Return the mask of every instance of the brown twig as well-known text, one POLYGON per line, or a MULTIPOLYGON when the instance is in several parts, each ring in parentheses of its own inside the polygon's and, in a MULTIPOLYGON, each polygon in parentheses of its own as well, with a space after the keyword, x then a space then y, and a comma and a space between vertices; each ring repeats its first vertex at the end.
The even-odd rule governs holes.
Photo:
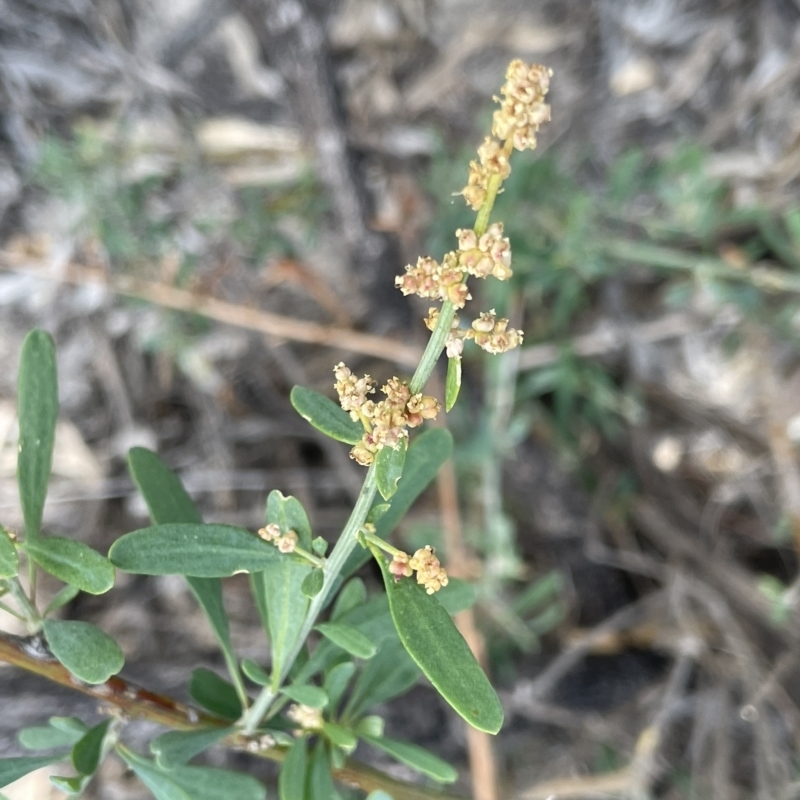
MULTIPOLYGON (((103 684, 91 685, 78 680, 64 667, 50 655, 38 637, 18 637, 0 632, 0 661, 45 678, 55 683, 83 693, 104 704, 109 704, 119 709, 132 719, 143 719, 175 730, 191 730, 203 727, 226 727, 228 722, 170 698, 136 686, 117 676, 111 678, 103 684)), ((342 768, 333 770, 334 778, 367 792, 382 790, 397 800, 456 800, 455 796, 441 793, 395 779, 369 766, 350 759, 342 768)), ((250 748, 253 744, 237 733, 223 739, 222 744, 239 749, 244 749, 256 756, 279 762, 285 759, 285 750, 277 747, 260 747, 256 750, 250 748)))
POLYGON ((419 363, 420 349, 395 340, 338 327, 283 316, 251 307, 238 305, 207 296, 202 296, 166 284, 142 280, 126 275, 112 275, 72 262, 67 265, 60 275, 49 273, 47 261, 19 255, 8 251, 0 251, 0 269, 80 285, 99 285, 116 294, 139 299, 170 309, 201 315, 219 322, 285 339, 337 348, 385 359, 403 366, 413 368, 419 363))

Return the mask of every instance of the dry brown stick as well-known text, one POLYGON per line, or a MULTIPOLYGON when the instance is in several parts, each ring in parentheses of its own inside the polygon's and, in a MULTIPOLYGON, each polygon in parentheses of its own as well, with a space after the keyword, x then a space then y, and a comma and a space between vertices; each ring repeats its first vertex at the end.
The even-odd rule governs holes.
POLYGON ((118 295, 136 298, 170 309, 201 315, 219 322, 285 339, 337 348, 385 359, 408 368, 415 368, 422 353, 418 348, 395 340, 346 329, 288 317, 246 306, 238 305, 207 296, 200 296, 188 291, 157 282, 147 281, 124 275, 108 275, 102 271, 74 263, 68 264, 61 275, 50 274, 47 261, 23 257, 7 251, 0 251, 0 269, 80 285, 99 285, 118 295))
MULTIPOLYGON (((203 727, 227 727, 228 722, 167 697, 136 686, 117 676, 111 678, 103 684, 91 685, 78 680, 64 667, 49 654, 38 637, 18 637, 0 632, 0 661, 45 678, 55 683, 83 693, 104 704, 109 704, 122 711, 131 719, 143 719, 175 730, 191 730, 203 727)), ((441 793, 395 779, 369 766, 350 759, 342 768, 333 770, 334 778, 367 792, 382 790, 397 800, 456 800, 455 796, 441 793)), ((253 747, 253 743, 236 733, 222 740, 222 744, 244 750, 256 756, 280 762, 285 759, 285 750, 275 747, 253 747)))

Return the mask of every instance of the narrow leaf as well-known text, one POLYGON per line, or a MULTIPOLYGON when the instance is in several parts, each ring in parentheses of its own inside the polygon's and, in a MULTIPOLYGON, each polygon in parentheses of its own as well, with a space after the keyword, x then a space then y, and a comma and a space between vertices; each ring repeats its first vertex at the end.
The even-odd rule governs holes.
POLYGON ((61 537, 38 537, 25 542, 24 548, 28 555, 43 569, 60 580, 81 590, 96 595, 106 593, 114 584, 114 568, 108 560, 84 543, 61 537))
POLYGON ((45 636, 52 653, 68 670, 81 680, 91 684, 101 684, 120 671, 124 663, 123 654, 116 642, 104 632, 90 623, 78 621, 51 620, 44 620, 43 627, 45 636))
POLYGON ((48 776, 50 783, 59 790, 68 794, 75 795, 80 795, 88 785, 92 778, 92 775, 80 775, 75 777, 53 776, 48 776))
POLYGON ((322 589, 324 581, 324 574, 322 570, 318 568, 313 568, 305 577, 301 585, 301 590, 306 597, 311 598, 315 597, 322 589))
MULTIPOLYGON (((161 460, 155 453, 144 448, 132 448, 128 454, 129 471, 146 501, 151 516, 155 524, 182 523, 202 523, 202 517, 179 479, 161 460)), ((242 700, 244 695, 244 689, 238 669, 230 637, 228 621, 223 602, 221 584, 218 578, 186 576, 187 581, 193 594, 205 613, 220 645, 230 674, 242 700)))
POLYGON ((362 659, 371 659, 375 654, 377 649, 375 644, 356 628, 340 623, 321 623, 314 627, 328 639, 352 655, 362 659))
POLYGON ((232 732, 234 728, 226 727, 220 727, 189 731, 170 731, 157 737, 150 742, 150 750, 156 757, 157 764, 162 768, 168 770, 187 764, 192 758, 209 748, 232 732))
POLYGON ((103 755, 103 745, 111 720, 109 718, 90 729, 74 746, 71 755, 71 759, 73 766, 77 772, 83 775, 92 775, 97 769, 103 755))
POLYGON ((293 684, 282 688, 281 693, 297 703, 308 706, 312 708, 324 708, 328 703, 328 697, 326 693, 322 688, 308 684, 302 685, 293 684))
POLYGON ((322 394, 307 388, 296 385, 291 391, 290 400, 295 410, 315 428, 325 434, 338 441, 354 445, 364 436, 364 429, 360 424, 352 420, 347 412, 343 411, 340 406, 322 394))
POLYGON ((188 688, 190 696, 200 705, 215 714, 225 719, 236 720, 242 715, 242 705, 234 686, 221 678, 216 673, 204 668, 197 668, 192 673, 188 688))
POLYGON ((79 587, 72 585, 67 585, 57 592, 47 606, 43 614, 46 617, 54 611, 66 605, 74 599, 80 591, 79 587))
POLYGON ((18 573, 18 556, 15 543, 13 542, 9 533, 1 524, 0 527, 0 579, 15 577, 18 573))
POLYGON ((335 723, 327 722, 323 722, 323 733, 331 743, 346 750, 351 751, 354 749, 357 743, 357 738, 353 733, 342 726, 335 723))
POLYGON ((157 800, 198 800, 190 795, 169 776, 163 771, 159 769, 155 763, 140 756, 127 748, 120 746, 116 749, 123 759, 142 782, 152 793, 157 800))
POLYGON ((333 800, 335 793, 331 772, 331 765, 328 758, 326 747, 324 741, 318 741, 313 752, 309 770, 307 798, 315 800, 333 800))
POLYGON ((387 563, 380 553, 376 553, 376 558, 381 568, 392 617, 400 639, 408 652, 440 694, 465 720, 478 729, 494 734, 498 732, 503 723, 503 710, 495 691, 447 612, 435 597, 430 596, 413 580, 405 579, 396 582, 389 572, 387 563))
POLYGON ((404 437, 399 440, 397 448, 383 447, 377 454, 375 461, 375 474, 377 486, 381 496, 388 501, 397 491, 399 481, 402 475, 408 447, 408 439, 404 437))
POLYGON ((305 800, 305 787, 308 757, 307 752, 307 739, 303 737, 296 740, 289 750, 281 767, 278 783, 279 796, 280 800, 305 800))
POLYGON ((0 788, 7 786, 25 775, 42 767, 56 763, 65 759, 67 755, 65 752, 57 755, 28 757, 17 757, 4 759, 0 759, 0 788))
POLYGON ((439 782, 446 783, 452 783, 457 779, 458 773, 450 764, 432 754, 427 750, 412 744, 391 739, 374 737, 367 735, 363 735, 364 739, 373 746, 383 751, 402 763, 439 782))
POLYGON ((457 400, 460 391, 462 379, 461 357, 452 357, 448 359, 445 392, 445 409, 447 413, 453 408, 457 400))
POLYGON ((262 800, 266 800, 266 789, 258 780, 246 774, 210 767, 184 766, 172 770, 167 774, 194 800, 262 800))
POLYGON ((18 382, 19 446, 17 465, 18 485, 25 523, 26 539, 31 540, 38 537, 51 469, 58 409, 57 374, 54 342, 49 334, 36 328, 25 337, 20 362, 18 382))
POLYGON ((270 685, 271 681, 270 675, 252 660, 246 658, 241 661, 242 670, 249 679, 255 683, 262 686, 266 686, 270 685))
POLYGON ((333 667, 326 674, 323 687, 328 696, 331 713, 335 714, 337 708, 355 671, 355 664, 352 662, 344 662, 333 667))
POLYGON ((341 617, 352 609, 364 603, 367 596, 366 587, 363 580, 359 578, 353 578, 344 585, 337 598, 331 614, 331 620, 336 621, 341 617))
POLYGON ((109 552, 110 561, 124 571, 149 575, 181 574, 196 577, 227 577, 240 572, 258 572, 281 558, 279 551, 245 529, 227 525, 209 524, 172 523, 154 526, 125 534, 116 541, 109 552))
POLYGON ((74 731, 68 732, 49 726, 39 726, 21 729, 16 736, 20 744, 28 750, 47 750, 57 748, 70 747, 81 738, 82 734, 74 731))

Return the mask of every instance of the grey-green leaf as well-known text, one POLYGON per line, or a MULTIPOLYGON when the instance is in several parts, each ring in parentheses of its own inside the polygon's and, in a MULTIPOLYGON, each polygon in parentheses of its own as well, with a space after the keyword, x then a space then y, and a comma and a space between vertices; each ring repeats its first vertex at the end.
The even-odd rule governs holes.
POLYGON ((257 572, 279 560, 282 556, 277 549, 243 528, 217 524, 172 523, 152 526, 123 535, 114 544, 109 552, 110 561, 123 571, 151 575, 179 574, 196 577, 227 577, 240 572, 257 572))
POLYGON ((312 754, 309 772, 307 797, 311 800, 333 800, 335 793, 331 772, 331 765, 329 761, 326 747, 323 741, 318 741, 312 754))
POLYGON ((325 691, 319 687, 307 684, 303 685, 293 684, 282 688, 281 693, 297 703, 308 706, 312 708, 324 708, 328 703, 328 697, 325 691))
POLYGON ((72 777, 56 776, 51 775, 48 779, 52 785, 61 791, 69 795, 78 796, 85 790, 92 778, 92 775, 80 775, 72 777))
POLYGON ((104 632, 90 623, 78 621, 45 620, 43 624, 45 637, 54 656, 75 676, 87 683, 94 684, 104 683, 110 677, 120 671, 124 663, 123 654, 116 642, 104 632))
POLYGON ((333 666, 325 676, 323 687, 328 696, 329 704, 332 714, 335 714, 337 708, 355 671, 355 664, 352 662, 346 662, 333 666))
POLYGON ((25 542, 24 548, 27 553, 42 569, 64 582, 88 593, 97 595, 107 592, 114 584, 114 568, 108 560, 84 543, 61 537, 38 537, 25 542))
POLYGON ((434 755, 427 750, 412 744, 382 737, 380 738, 362 734, 363 738, 373 746, 385 752, 397 760, 439 782, 446 783, 452 783, 457 779, 458 773, 451 765, 434 755))
POLYGON ((266 800, 266 789, 258 780, 246 774, 211 767, 183 766, 172 770, 167 774, 194 800, 250 800, 266 800))
POLYGON ((8 531, 0 524, 0 579, 11 578, 15 577, 18 573, 19 562, 15 543, 12 540, 8 531))
POLYGON ((258 685, 267 686, 271 684, 271 679, 268 673, 264 670, 255 662, 250 659, 244 658, 241 663, 242 670, 249 679, 258 685))
POLYGON ((448 359, 445 392, 445 409, 447 413, 453 408, 457 400, 460 390, 462 380, 461 357, 453 357, 448 359))
POLYGON ((103 744, 111 721, 110 717, 90 729, 75 745, 72 750, 71 759, 73 766, 77 772, 83 775, 92 775, 97 769, 103 755, 103 744))
POLYGON ((54 611, 62 607, 72 601, 80 591, 79 587, 72 585, 63 586, 56 594, 48 604, 43 614, 45 617, 54 611))
POLYGON ((57 748, 70 747, 82 737, 82 733, 74 731, 68 731, 60 730, 52 726, 38 726, 21 729, 17 735, 19 743, 28 750, 47 750, 57 748))
POLYGON ((354 445, 364 436, 364 429, 360 424, 352 420, 347 412, 343 411, 340 406, 325 396, 313 390, 300 386, 295 386, 291 391, 290 400, 295 410, 315 428, 325 434, 338 441, 354 445))
POLYGON ((209 748, 234 730, 229 727, 219 727, 188 731, 170 731, 160 735, 150 742, 150 750, 156 757, 156 761, 161 768, 169 770, 186 764, 195 756, 209 748))
POLYGON ((281 767, 278 783, 279 796, 280 800, 305 800, 305 787, 308 757, 307 752, 307 739, 303 737, 296 740, 289 750, 281 767))
POLYGON ((352 626, 340 623, 321 623, 314 627, 328 639, 352 655, 362 659, 368 659, 373 657, 377 650, 376 645, 362 633, 352 626))
POLYGON ((385 500, 389 500, 397 490, 399 481, 402 475, 408 447, 408 441, 407 437, 402 437, 396 448, 384 447, 377 453, 375 460, 375 474, 378 491, 385 500))
POLYGON ((322 570, 318 568, 314 568, 305 577, 301 585, 301 590, 306 597, 311 598, 315 597, 322 589, 324 581, 324 574, 322 570))
POLYGON ((157 767, 155 763, 138 755, 124 747, 119 746, 117 750, 123 759, 142 782, 152 793, 157 800, 197 800, 192 797, 166 773, 157 767))
POLYGON ((396 582, 388 569, 388 564, 380 553, 375 553, 376 558, 381 568, 392 617, 400 639, 408 652, 440 694, 465 720, 478 729, 494 734, 498 732, 503 723, 503 709, 493 688, 448 613, 435 597, 429 596, 414 580, 406 579, 396 582))
POLYGON ((305 510, 299 500, 292 496, 284 496, 279 490, 272 490, 268 496, 265 513, 265 520, 267 524, 277 524, 283 534, 293 529, 297 535, 299 545, 306 550, 311 550, 312 532, 310 523, 305 510))
POLYGON ((204 668, 197 668, 192 672, 188 687, 189 694, 200 705, 215 714, 225 719, 236 720, 241 716, 243 710, 241 701, 234 686, 220 677, 216 673, 204 668))
POLYGON ((347 582, 339 593, 331 613, 331 619, 335 621, 354 608, 365 603, 367 595, 366 588, 363 580, 356 577, 347 582))
POLYGON ((474 585, 463 580, 455 578, 450 578, 447 586, 443 587, 436 593, 436 597, 449 614, 453 615, 469 608, 475 603, 477 596, 477 590, 474 585))
MULTIPOLYGON (((177 476, 167 467, 155 453, 144 448, 138 447, 130 450, 128 454, 129 471, 146 501, 151 517, 156 524, 179 523, 202 523, 202 517, 177 476)), ((186 576, 187 581, 193 594, 205 613, 220 645, 227 666, 241 700, 244 696, 244 689, 230 638, 228 621, 223 602, 221 584, 219 578, 186 576)))
POLYGON ((52 463, 52 457, 58 411, 57 371, 54 344, 50 334, 36 328, 26 336, 22 348, 18 381, 19 445, 17 464, 18 485, 25 523, 26 538, 32 541, 39 533, 52 463))
POLYGON ((68 755, 65 753, 49 756, 17 757, 4 759, 0 759, 0 788, 7 786, 25 775, 38 769, 58 762, 63 760, 68 755))

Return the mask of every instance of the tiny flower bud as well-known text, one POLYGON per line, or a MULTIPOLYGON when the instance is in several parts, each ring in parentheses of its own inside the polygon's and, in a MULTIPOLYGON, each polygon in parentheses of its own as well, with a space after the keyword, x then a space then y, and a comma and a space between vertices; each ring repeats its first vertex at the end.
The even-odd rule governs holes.
POLYGON ((316 731, 322 729, 323 721, 321 709, 315 709, 305 705, 299 704, 292 704, 287 712, 287 717, 293 722, 299 725, 302 730, 316 731))
POLYGON ((291 530, 276 540, 276 543, 279 551, 282 553, 290 553, 294 551, 298 541, 298 536, 296 532, 291 530))
POLYGON ((265 527, 259 529, 258 534, 261 538, 268 542, 277 540, 281 535, 280 529, 278 525, 274 523, 270 523, 265 527))
POLYGON ((413 573, 412 569, 409 565, 409 557, 406 553, 398 552, 394 556, 388 567, 390 573, 395 577, 395 581, 397 581, 404 577, 411 577, 413 573))

